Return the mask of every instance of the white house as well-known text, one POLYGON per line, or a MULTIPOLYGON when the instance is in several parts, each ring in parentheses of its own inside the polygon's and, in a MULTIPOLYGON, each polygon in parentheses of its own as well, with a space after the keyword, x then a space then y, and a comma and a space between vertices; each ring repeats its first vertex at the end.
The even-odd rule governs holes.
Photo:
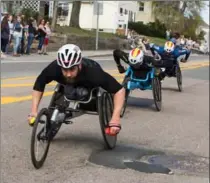
POLYGON ((144 22, 142 23, 146 24, 150 22, 154 22, 155 20, 154 15, 152 13, 152 1, 139 1, 138 4, 136 17, 135 22, 144 22))
MULTIPOLYGON (((138 1, 99 1, 99 31, 116 33, 116 29, 123 29, 127 28, 128 21, 135 21, 136 13, 138 9, 138 1)), ((89 30, 97 28, 97 4, 92 0, 88 0, 86 1, 82 1, 79 20, 81 28, 89 30)), ((32 9, 39 12, 42 16, 47 15, 52 18, 53 12, 54 1, 43 1, 25 0, 23 1, 15 1, 12 3, 17 5, 20 10, 23 7, 32 9)), ((57 24, 60 24, 62 26, 66 25, 68 26, 70 22, 72 6, 72 1, 58 1, 58 15, 57 24)), ((6 5, 8 1, 4 1, 4 5, 6 5)))
MULTIPOLYGON (((128 21, 135 21, 135 17, 137 10, 137 2, 135 1, 99 1, 99 31, 115 33, 116 29, 120 28, 121 29, 125 29, 128 21), (122 20, 121 22, 118 20, 122 20)), ((79 20, 81 28, 89 30, 98 28, 97 27, 97 4, 92 1, 82 1, 80 16, 79 20)), ((62 3, 58 6, 62 7, 63 12, 69 12, 64 15, 62 15, 62 10, 59 15, 57 23, 61 25, 69 25, 70 20, 71 16, 72 4, 71 2, 65 2, 65 4, 62 3)))

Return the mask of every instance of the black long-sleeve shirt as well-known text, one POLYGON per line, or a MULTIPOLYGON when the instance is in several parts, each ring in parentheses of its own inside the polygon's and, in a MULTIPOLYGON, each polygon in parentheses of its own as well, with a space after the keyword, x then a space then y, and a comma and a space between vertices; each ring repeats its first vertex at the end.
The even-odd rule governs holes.
MULTIPOLYGON (((119 91, 122 87, 122 85, 121 84, 117 82, 117 80, 103 70, 98 63, 90 59, 84 58, 82 60, 82 68, 75 81, 72 85, 76 86, 80 86, 89 88, 100 87, 110 93, 115 93, 119 91)), ((37 91, 43 92, 45 88, 46 84, 50 83, 52 81, 56 81, 61 84, 68 85, 66 84, 71 85, 70 83, 67 83, 65 78, 62 73, 61 67, 58 65, 56 59, 55 61, 51 62, 40 74, 37 78, 34 85, 33 89, 37 91)))

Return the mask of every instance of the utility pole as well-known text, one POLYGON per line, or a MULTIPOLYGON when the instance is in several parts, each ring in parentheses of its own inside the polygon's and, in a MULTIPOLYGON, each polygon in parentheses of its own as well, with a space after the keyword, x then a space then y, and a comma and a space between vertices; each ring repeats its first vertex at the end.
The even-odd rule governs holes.
POLYGON ((98 50, 98 46, 99 32, 99 5, 98 1, 96 1, 97 5, 97 22, 96 35, 96 44, 95 47, 96 45, 95 49, 98 50))

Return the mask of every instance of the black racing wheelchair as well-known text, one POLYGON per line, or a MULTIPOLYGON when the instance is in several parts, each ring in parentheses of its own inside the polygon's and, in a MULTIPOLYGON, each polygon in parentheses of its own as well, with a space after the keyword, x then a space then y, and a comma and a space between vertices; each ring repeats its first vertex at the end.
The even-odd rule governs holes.
POLYGON ((112 136, 106 133, 106 129, 110 120, 112 116, 114 104, 113 103, 113 95, 99 87, 90 89, 80 88, 82 90, 76 92, 81 92, 81 97, 72 100, 71 95, 70 98, 66 92, 66 86, 59 84, 57 84, 54 90, 54 93, 51 99, 49 106, 40 110, 37 116, 33 127, 31 139, 31 159, 33 164, 36 169, 38 169, 42 167, 47 156, 50 144, 55 137, 62 125, 63 124, 72 124, 71 120, 76 116, 79 116, 85 114, 98 114, 99 118, 102 135, 104 140, 106 149, 113 149, 116 145, 117 139, 117 135, 112 136), (44 150, 40 157, 37 157, 37 144, 41 143, 45 145, 44 150), (37 128, 39 125, 43 126, 39 129, 37 128))

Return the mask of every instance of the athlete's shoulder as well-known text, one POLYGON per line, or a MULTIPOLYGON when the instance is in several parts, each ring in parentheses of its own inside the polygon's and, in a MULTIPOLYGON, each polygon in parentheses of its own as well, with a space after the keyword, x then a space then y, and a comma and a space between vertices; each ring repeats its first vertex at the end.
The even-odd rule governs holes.
POLYGON ((83 57, 82 60, 82 64, 87 67, 92 68, 101 68, 100 64, 94 60, 89 58, 83 57))

